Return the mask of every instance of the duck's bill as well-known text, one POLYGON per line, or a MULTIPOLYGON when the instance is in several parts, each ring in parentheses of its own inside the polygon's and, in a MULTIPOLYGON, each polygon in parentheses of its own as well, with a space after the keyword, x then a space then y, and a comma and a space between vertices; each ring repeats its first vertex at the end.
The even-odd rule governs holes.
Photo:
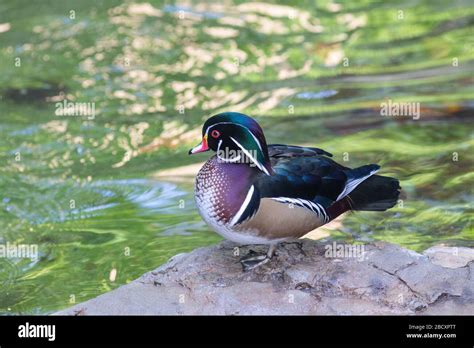
POLYGON ((209 149, 207 141, 207 136, 205 136, 202 141, 201 143, 189 150, 189 155, 194 154, 202 152, 208 151, 209 149))

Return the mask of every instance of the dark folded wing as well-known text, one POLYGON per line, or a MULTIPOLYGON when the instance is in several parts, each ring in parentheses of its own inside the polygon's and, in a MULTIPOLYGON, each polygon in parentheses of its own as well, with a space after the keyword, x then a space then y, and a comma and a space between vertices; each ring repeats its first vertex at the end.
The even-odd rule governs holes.
POLYGON ((326 156, 332 156, 331 154, 321 149, 315 148, 276 144, 277 145, 268 145, 270 158, 275 175, 262 177, 256 183, 262 198, 267 197, 275 198, 280 197, 296 198, 320 203, 325 206, 331 204, 343 190, 348 177, 346 173, 349 169, 338 164, 326 156))
POLYGON ((250 206, 239 218, 237 224, 253 215, 258 208, 257 202, 263 198, 271 198, 283 203, 294 204, 309 209, 322 218, 327 222, 330 218, 326 209, 336 201, 348 195, 352 190, 378 170, 379 166, 372 164, 353 169, 342 166, 326 156, 333 156, 322 149, 277 144, 279 145, 268 145, 269 153, 274 175, 261 175, 254 183, 254 190, 250 206))
POLYGON ((305 147, 289 145, 279 144, 268 144, 268 150, 270 158, 273 161, 279 158, 304 157, 311 157, 317 155, 325 155, 330 157, 334 156, 332 154, 321 149, 312 147, 305 147))

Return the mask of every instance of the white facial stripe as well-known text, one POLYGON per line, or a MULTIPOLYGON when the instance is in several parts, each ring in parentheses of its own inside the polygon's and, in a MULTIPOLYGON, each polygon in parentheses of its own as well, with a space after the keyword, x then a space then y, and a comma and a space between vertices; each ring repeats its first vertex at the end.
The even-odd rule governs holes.
POLYGON ((260 142, 250 130, 246 127, 242 125, 231 122, 220 122, 209 126, 206 130, 205 135, 207 135, 210 129, 214 127, 215 126, 222 124, 230 124, 242 127, 243 128, 251 134, 258 146, 261 151, 263 151, 260 142))
POLYGON ((251 199, 254 191, 254 186, 252 185, 249 190, 245 199, 243 203, 238 211, 232 219, 230 223, 230 226, 233 226, 240 218, 244 212, 250 202, 251 199))
POLYGON ((244 127, 251 135, 254 139, 258 146, 261 151, 263 152, 261 145, 259 141, 255 136, 248 128, 244 127))
POLYGON ((270 175, 270 174, 266 168, 256 159, 236 140, 232 137, 230 137, 230 138, 252 161, 259 169, 265 173, 265 174, 270 175))
POLYGON ((237 162, 241 160, 241 156, 240 154, 236 157, 233 159, 224 158, 219 155, 220 151, 220 148, 223 141, 220 139, 218 144, 217 153, 217 157, 224 162, 232 163, 237 162))

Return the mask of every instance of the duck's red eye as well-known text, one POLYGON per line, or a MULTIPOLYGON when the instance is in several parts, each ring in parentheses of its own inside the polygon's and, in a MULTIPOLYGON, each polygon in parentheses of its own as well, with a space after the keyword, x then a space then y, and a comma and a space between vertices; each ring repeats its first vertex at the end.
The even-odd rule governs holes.
POLYGON ((221 135, 219 131, 217 130, 212 130, 211 132, 211 136, 216 139, 221 135))

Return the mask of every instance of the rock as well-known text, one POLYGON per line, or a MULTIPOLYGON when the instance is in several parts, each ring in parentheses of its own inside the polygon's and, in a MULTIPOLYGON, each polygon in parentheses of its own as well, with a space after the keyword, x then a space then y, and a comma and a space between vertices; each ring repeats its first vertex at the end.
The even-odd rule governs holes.
MULTIPOLYGON (((280 244, 273 259, 261 267, 244 273, 238 259, 251 250, 262 253, 266 251, 265 246, 243 246, 238 248, 230 242, 223 242, 217 245, 197 249, 189 253, 177 255, 167 263, 134 281, 115 290, 83 303, 57 313, 63 315, 103 315, 112 314, 149 315, 172 314, 272 315, 313 314, 321 315, 382 314, 445 314, 474 314, 474 263, 472 258, 462 256, 460 261, 451 253, 446 262, 446 248, 430 249, 423 255, 391 244, 379 242, 359 246, 358 253, 350 253, 350 249, 341 244, 325 243, 307 239, 280 244), (342 254, 328 254, 338 248, 343 249, 342 254)), ((462 255, 469 255, 473 249, 463 248, 462 255)))
POLYGON ((453 268, 457 268, 466 266, 470 261, 474 260, 474 249, 463 247, 456 247, 434 246, 424 251, 423 254, 429 257, 432 263, 445 267, 453 268))

